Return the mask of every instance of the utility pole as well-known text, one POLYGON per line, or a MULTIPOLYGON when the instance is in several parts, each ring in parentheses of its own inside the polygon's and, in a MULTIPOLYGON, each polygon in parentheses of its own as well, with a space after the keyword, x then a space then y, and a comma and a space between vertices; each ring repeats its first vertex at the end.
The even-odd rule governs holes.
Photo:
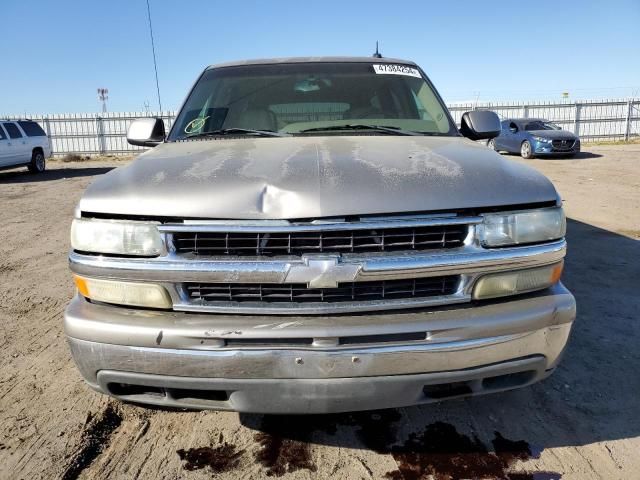
POLYGON ((108 99, 108 89, 106 88, 98 88, 97 90, 98 98, 102 103, 102 112, 106 114, 107 110, 106 102, 108 99))

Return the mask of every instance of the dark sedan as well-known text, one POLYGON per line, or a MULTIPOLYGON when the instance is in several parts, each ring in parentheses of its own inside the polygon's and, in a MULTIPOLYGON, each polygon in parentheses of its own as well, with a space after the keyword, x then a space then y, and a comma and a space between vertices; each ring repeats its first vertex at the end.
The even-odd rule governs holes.
POLYGON ((506 119, 501 122, 501 130, 500 135, 488 141, 487 146, 497 151, 505 151, 511 153, 519 153, 522 157, 527 159, 545 156, 573 156, 580 152, 580 139, 575 135, 544 119, 506 119))

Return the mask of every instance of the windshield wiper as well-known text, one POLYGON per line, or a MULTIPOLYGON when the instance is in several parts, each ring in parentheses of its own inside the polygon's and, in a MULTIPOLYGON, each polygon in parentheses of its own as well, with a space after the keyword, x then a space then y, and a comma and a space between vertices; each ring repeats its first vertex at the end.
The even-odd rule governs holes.
POLYGON ((357 124, 348 124, 346 125, 340 125, 321 127, 317 127, 300 130, 298 133, 303 133, 323 131, 334 131, 357 130, 373 130, 381 132, 390 133, 401 135, 419 136, 423 134, 418 132, 406 130, 396 127, 379 125, 357 124))
POLYGON ((268 130, 260 130, 248 129, 232 127, 233 128, 226 128, 188 135, 182 139, 198 138, 215 136, 239 134, 244 134, 260 136, 271 137, 279 137, 290 136, 290 134, 282 133, 277 132, 268 130))

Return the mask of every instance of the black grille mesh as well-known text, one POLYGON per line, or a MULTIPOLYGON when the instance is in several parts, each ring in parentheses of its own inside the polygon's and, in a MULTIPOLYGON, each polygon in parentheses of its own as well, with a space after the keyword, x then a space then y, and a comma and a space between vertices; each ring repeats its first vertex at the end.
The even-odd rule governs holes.
POLYGON ((420 298, 454 294, 458 286, 459 275, 410 279, 341 283, 335 288, 308 288, 305 284, 215 283, 185 283, 185 289, 190 299, 204 303, 221 302, 305 303, 312 302, 351 302, 400 299, 420 298))
POLYGON ((175 233, 173 239, 175 248, 178 253, 211 256, 229 255, 246 256, 301 255, 307 253, 333 252, 338 253, 356 253, 453 248, 462 246, 468 231, 468 225, 441 225, 404 228, 381 228, 373 230, 359 230, 277 233, 200 232, 175 233))
POLYGON ((554 149, 561 150, 571 150, 574 144, 574 140, 572 139, 568 139, 564 140, 560 139, 558 140, 552 140, 552 145, 554 149))

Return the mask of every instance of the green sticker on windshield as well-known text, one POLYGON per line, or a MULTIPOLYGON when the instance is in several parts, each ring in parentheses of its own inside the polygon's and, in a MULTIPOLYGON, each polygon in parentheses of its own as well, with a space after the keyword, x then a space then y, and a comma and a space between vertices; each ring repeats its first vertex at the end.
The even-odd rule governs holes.
POLYGON ((184 131, 186 134, 190 134, 199 132, 204 126, 206 121, 210 116, 200 117, 194 119, 185 126, 184 131))

